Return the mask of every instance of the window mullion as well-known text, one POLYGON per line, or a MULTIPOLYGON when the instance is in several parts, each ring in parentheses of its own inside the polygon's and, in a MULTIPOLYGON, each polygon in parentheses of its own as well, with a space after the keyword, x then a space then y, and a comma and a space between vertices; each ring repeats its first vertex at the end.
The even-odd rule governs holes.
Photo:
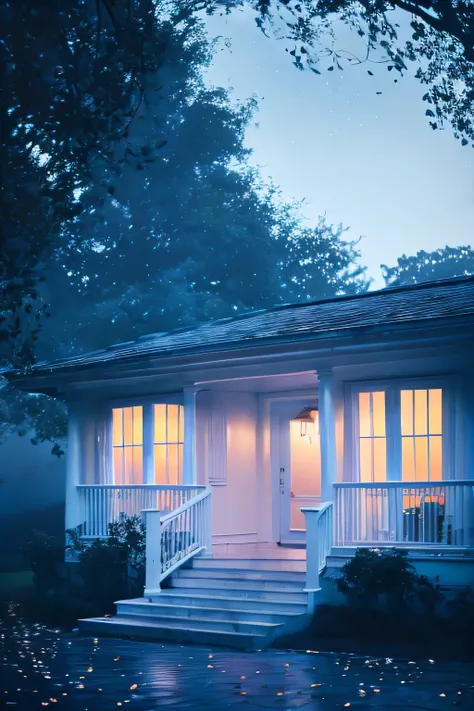
POLYGON ((402 478, 402 445, 401 422, 401 391, 399 388, 389 387, 386 390, 386 408, 385 412, 386 422, 387 454, 387 481, 400 481, 402 478))

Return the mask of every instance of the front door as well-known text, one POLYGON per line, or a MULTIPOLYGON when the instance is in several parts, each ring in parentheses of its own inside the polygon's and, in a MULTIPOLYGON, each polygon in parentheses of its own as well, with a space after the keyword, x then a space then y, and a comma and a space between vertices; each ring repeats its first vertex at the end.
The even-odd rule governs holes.
POLYGON ((305 517, 300 509, 319 505, 321 495, 321 472, 319 423, 316 403, 305 402, 303 406, 299 403, 289 409, 279 420, 279 460, 280 539, 280 543, 304 543, 306 534, 305 517), (303 422, 295 418, 306 408, 314 422, 303 422))

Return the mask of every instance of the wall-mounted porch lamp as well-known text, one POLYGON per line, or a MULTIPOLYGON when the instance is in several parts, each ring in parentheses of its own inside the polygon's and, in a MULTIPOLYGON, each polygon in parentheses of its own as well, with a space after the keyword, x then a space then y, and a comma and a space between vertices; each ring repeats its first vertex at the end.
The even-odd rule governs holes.
POLYGON ((300 423, 300 433, 301 437, 305 437, 308 433, 308 424, 315 424, 318 426, 316 428, 319 434, 319 414, 317 409, 309 407, 306 407, 292 420, 300 423))

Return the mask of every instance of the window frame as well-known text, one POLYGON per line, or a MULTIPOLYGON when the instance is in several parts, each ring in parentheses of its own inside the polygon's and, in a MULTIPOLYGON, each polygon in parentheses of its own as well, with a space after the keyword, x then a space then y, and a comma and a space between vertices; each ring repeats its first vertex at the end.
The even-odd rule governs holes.
MULTIPOLYGON (((183 409, 184 424, 186 420, 184 393, 175 393, 111 399, 108 404, 108 429, 110 433, 110 444, 108 450, 108 455, 110 463, 110 477, 112 486, 123 486, 116 479, 114 467, 113 447, 113 410, 131 407, 142 407, 142 486, 149 485, 155 485, 154 454, 154 405, 181 405, 183 409)), ((186 434, 184 434, 183 443, 183 468, 182 479, 184 476, 184 455, 186 434)))
POLYGON ((442 389, 442 481, 454 480, 458 456, 455 462, 456 448, 456 421, 459 415, 456 399, 458 377, 451 375, 417 376, 388 379, 381 379, 366 381, 356 381, 345 383, 345 432, 344 481, 360 482, 359 411, 359 392, 385 392, 386 470, 387 482, 402 482, 402 448, 401 403, 400 391, 405 390, 417 390, 442 389))

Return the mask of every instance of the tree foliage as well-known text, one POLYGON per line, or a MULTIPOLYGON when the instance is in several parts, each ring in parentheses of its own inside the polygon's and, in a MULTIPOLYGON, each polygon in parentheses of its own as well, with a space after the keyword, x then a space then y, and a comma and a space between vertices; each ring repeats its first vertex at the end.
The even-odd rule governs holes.
POLYGON ((392 267, 381 265, 383 276, 386 286, 400 286, 414 284, 422 282, 474 274, 474 252, 469 245, 456 247, 447 247, 430 252, 422 250, 411 256, 403 255, 397 260, 397 264, 392 267))
MULTIPOLYGON (((368 287, 364 272, 358 265, 357 243, 346 239, 343 226, 329 226, 323 218, 315 227, 304 222, 299 205, 285 203, 275 186, 265 184, 257 170, 248 164, 249 151, 244 146, 245 131, 257 108, 255 99, 236 105, 224 89, 206 86, 202 75, 212 55, 201 21, 194 17, 182 19, 155 16, 153 36, 161 61, 150 62, 140 75, 140 91, 128 86, 128 102, 113 95, 114 88, 119 93, 119 77, 115 73, 105 81, 99 71, 97 86, 91 77, 87 84, 89 106, 96 106, 101 125, 96 142, 74 167, 69 157, 74 180, 69 186, 77 212, 58 221, 56 241, 42 272, 46 279, 36 287, 39 302, 50 304, 52 316, 36 336, 35 354, 40 360, 66 356, 148 334, 290 301, 313 299, 368 287), (95 97, 107 90, 103 110, 95 97), (131 116, 124 116, 124 109, 136 99, 131 116)), ((19 433, 35 426, 35 441, 52 440, 59 455, 65 415, 48 398, 18 396, 8 387, 2 400, 4 419, 19 433)), ((83 28, 87 63, 95 57, 99 29, 92 23, 83 28)), ((50 165, 57 143, 38 148, 38 156, 48 156, 44 166, 32 163, 31 171, 50 165)), ((116 38, 110 29, 112 49, 107 66, 116 58, 116 38)), ((25 213, 25 229, 33 216, 25 213)), ((84 119, 81 112, 75 119, 80 126, 84 119)), ((35 142, 40 145, 34 124, 35 142)), ((23 143, 16 137, 19 152, 23 143)))
MULTIPOLYGON (((365 64, 369 74, 373 75, 379 65, 384 64, 396 81, 408 71, 410 63, 415 67, 415 76, 427 88, 422 100, 428 104, 425 113, 433 130, 451 124, 456 138, 460 139, 463 145, 474 144, 474 3, 470 0, 249 0, 256 12, 256 23, 265 34, 272 32, 286 39, 292 46, 291 50, 287 48, 297 69, 302 70, 306 68, 317 74, 327 71, 343 70, 347 66, 365 64), (359 36, 361 48, 358 53, 338 46, 337 29, 342 23, 359 36)), ((245 0, 220 0, 219 5, 229 10, 233 7, 246 4, 245 0)))

